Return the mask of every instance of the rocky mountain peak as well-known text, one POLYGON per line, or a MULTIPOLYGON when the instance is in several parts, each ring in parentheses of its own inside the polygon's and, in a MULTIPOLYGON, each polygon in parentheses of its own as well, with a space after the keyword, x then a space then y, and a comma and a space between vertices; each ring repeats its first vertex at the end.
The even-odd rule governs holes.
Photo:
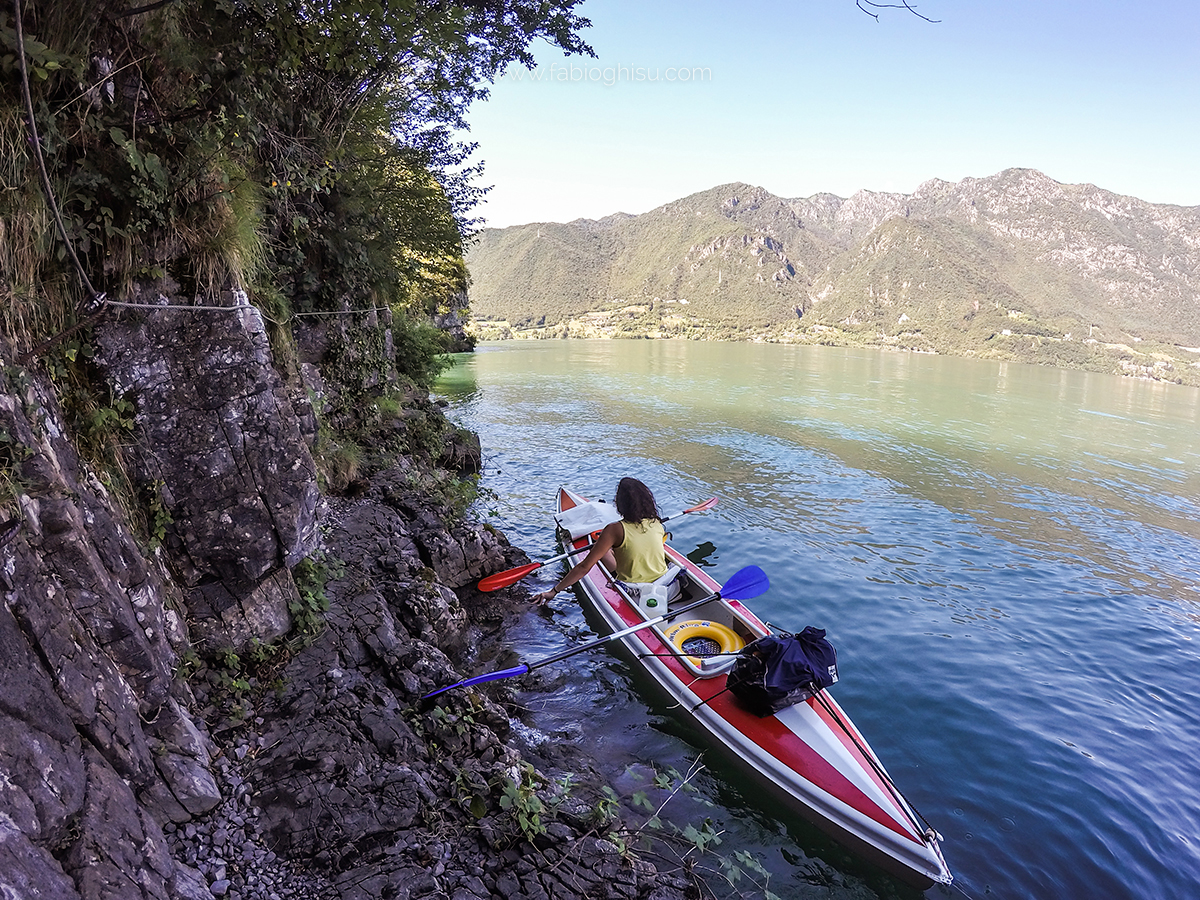
POLYGON ((520 328, 590 315, 587 334, 694 335, 771 327, 792 340, 875 342, 929 350, 1067 362, 1072 365, 1200 382, 1200 369, 1186 353, 1171 348, 1200 346, 1200 209, 1154 204, 1087 185, 1066 185, 1032 168, 1010 168, 994 175, 952 182, 933 177, 910 194, 861 190, 846 199, 828 192, 787 200, 763 188, 739 182, 718 186, 611 225, 600 244, 581 230, 561 233, 557 244, 532 252, 526 226, 502 230, 503 240, 481 242, 467 257, 474 282, 472 308, 477 316, 520 328), (678 303, 688 300, 686 317, 672 310, 667 328, 653 311, 653 303, 678 303), (1012 340, 1008 309, 1020 310, 1029 341, 1012 340), (1082 349, 1063 336, 1088 334, 1093 343, 1082 349), (616 316, 617 304, 636 304, 642 312, 616 316), (1152 341, 1165 342, 1158 358, 1145 351, 1152 341), (768 256, 782 265, 774 274, 763 270, 768 256), (743 253, 753 245, 770 253, 743 253))

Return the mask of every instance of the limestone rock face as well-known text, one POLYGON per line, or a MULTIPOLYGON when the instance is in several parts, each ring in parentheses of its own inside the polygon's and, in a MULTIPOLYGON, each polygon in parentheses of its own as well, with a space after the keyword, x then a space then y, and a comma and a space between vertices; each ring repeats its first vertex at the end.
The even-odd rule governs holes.
POLYGON ((141 449, 134 478, 149 490, 157 490, 172 519, 165 542, 194 620, 194 637, 215 646, 241 646, 253 638, 268 641, 285 633, 290 625, 288 607, 296 591, 286 571, 317 546, 316 511, 319 500, 315 465, 295 411, 300 404, 273 367, 263 319, 238 291, 224 295, 230 311, 170 308, 179 302, 172 284, 159 284, 141 291, 139 301, 164 305, 161 310, 122 312, 98 328, 99 358, 119 393, 134 398, 141 449))
POLYGON ((15 533, 0 549, 0 868, 0 893, 58 898, 125 898, 182 896, 191 876, 169 856, 160 825, 177 807, 203 813, 217 803, 208 766, 214 748, 187 711, 187 688, 174 680, 178 646, 186 641, 186 628, 178 613, 181 599, 161 567, 143 554, 123 513, 98 478, 82 464, 70 442, 49 381, 29 371, 0 368, 0 424, 5 472, 17 495, 4 498, 4 517, 15 520, 15 533))
POLYGON ((465 326, 468 315, 469 298, 466 290, 456 292, 450 296, 447 311, 438 313, 433 316, 433 324, 447 334, 449 342, 448 351, 453 353, 468 352, 474 349, 476 340, 466 332, 465 326))
POLYGON ((438 461, 442 466, 462 474, 479 474, 483 467, 482 449, 477 435, 461 429, 455 429, 447 438, 438 461))
MULTIPOLYGON (((277 900, 282 897, 346 900, 409 896, 583 900, 685 897, 686 881, 621 860, 615 846, 589 838, 590 822, 563 819, 538 840, 539 873, 514 847, 521 834, 494 795, 525 763, 506 742, 509 712, 487 697, 446 698, 447 709, 424 709, 421 697, 462 677, 450 660, 500 652, 494 636, 529 597, 521 588, 484 596, 470 586, 479 577, 528 560, 493 529, 466 520, 452 488, 458 476, 480 471, 479 441, 462 432, 430 445, 421 465, 404 458, 365 479, 355 499, 327 500, 325 623, 310 643, 279 643, 268 673, 249 664, 237 670, 237 699, 220 651, 257 640, 266 643, 289 628, 288 601, 299 596, 289 568, 318 545, 318 493, 310 443, 317 431, 310 404, 276 372, 259 314, 248 308, 124 310, 98 324, 93 340, 114 396, 132 403, 137 414, 123 454, 134 492, 116 466, 80 458, 56 396, 55 385, 42 367, 18 365, 0 337, 0 897, 58 900, 277 900), (149 536, 165 525, 161 546, 149 536)), ((138 299, 163 304, 177 292, 162 284, 138 299)), ((442 425, 426 396, 421 424, 442 425)), ((305 603, 313 604, 315 585, 305 582, 305 603)))

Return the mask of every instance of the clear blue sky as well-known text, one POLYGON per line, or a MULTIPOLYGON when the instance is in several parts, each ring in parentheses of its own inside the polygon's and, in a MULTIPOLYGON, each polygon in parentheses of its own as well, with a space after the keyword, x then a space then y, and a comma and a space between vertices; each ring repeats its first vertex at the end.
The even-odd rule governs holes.
POLYGON ((929 178, 984 177, 1014 166, 1036 168, 1062 183, 1088 183, 1155 202, 1200 206, 1200 3, 1192 2, 1036 0, 921 0, 917 9, 940 23, 927 23, 900 9, 879 10, 878 22, 859 11, 852 0, 767 0, 753 4, 691 0, 587 0, 580 11, 594 23, 584 34, 597 58, 564 57, 559 50, 541 44, 534 74, 512 66, 468 116, 491 191, 479 211, 492 226, 642 212, 682 196, 735 180, 756 184, 784 197, 805 197, 824 190, 846 197, 860 189, 909 192, 929 178))

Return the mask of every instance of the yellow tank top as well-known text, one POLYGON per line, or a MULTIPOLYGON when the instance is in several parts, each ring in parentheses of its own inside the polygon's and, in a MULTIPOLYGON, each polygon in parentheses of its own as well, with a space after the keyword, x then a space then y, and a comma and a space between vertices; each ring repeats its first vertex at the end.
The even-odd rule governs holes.
POLYGON ((624 538, 621 544, 614 547, 613 552, 616 565, 616 578, 622 581, 637 583, 649 583, 666 573, 667 568, 663 548, 665 533, 662 523, 655 519, 645 519, 638 523, 623 522, 624 538))

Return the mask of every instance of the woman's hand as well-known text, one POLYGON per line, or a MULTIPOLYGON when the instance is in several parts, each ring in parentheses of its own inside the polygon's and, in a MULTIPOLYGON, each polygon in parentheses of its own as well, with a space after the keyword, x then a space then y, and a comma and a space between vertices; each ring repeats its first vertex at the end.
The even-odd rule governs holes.
POLYGON ((592 545, 586 557, 574 566, 566 576, 557 582, 554 588, 534 595, 532 599, 540 604, 552 599, 561 590, 566 590, 580 581, 604 555, 624 540, 624 525, 620 522, 607 524, 592 545))

